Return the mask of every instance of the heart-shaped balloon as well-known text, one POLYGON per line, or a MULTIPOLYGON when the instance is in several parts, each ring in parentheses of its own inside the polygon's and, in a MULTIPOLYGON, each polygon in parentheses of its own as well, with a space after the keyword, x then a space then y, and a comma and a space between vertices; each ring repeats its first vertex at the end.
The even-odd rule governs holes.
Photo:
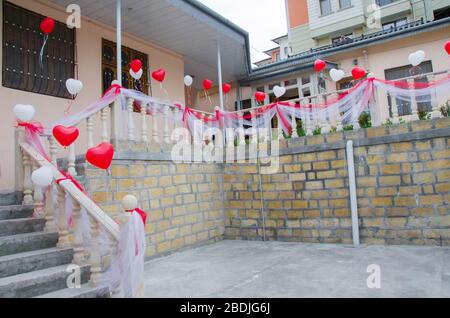
POLYGON ((279 98, 283 96, 286 92, 286 88, 285 87, 281 87, 277 85, 273 89, 273 91, 276 97, 279 98))
POLYGON ((411 65, 412 65, 415 67, 419 65, 424 61, 425 57, 425 52, 421 50, 415 52, 410 54, 408 57, 408 59, 411 65))
POLYGON ((324 60, 317 59, 314 64, 314 68, 316 72, 321 72, 326 66, 326 62, 322 61, 324 60))
POLYGON ((333 69, 330 70, 330 75, 331 79, 335 82, 337 82, 344 78, 345 76, 345 72, 342 70, 338 70, 333 68, 333 69))
POLYGON ((208 91, 212 88, 213 84, 213 82, 211 80, 207 79, 206 78, 203 82, 203 88, 207 91, 208 91))
POLYGON ((133 69, 133 72, 137 73, 138 71, 142 69, 142 63, 139 59, 135 59, 130 63, 130 67, 132 71, 133 69))
POLYGON ((75 142, 79 135, 79 131, 77 127, 67 127, 60 125, 53 127, 53 135, 60 145, 64 147, 68 147, 74 142, 75 142))
POLYGON ((55 26, 55 22, 51 17, 47 17, 41 22, 40 27, 41 31, 45 34, 49 34, 53 32, 55 26))
POLYGON ((264 92, 258 91, 255 93, 255 97, 256 101, 260 102, 264 102, 265 100, 266 94, 264 92))
POLYGON ((157 81, 162 83, 164 81, 165 77, 166 74, 164 69, 159 69, 157 70, 152 73, 152 77, 157 81))
POLYGON ((81 91, 83 88, 83 84, 80 80, 72 79, 68 79, 66 82, 66 87, 70 94, 72 95, 76 95, 81 92, 81 91))
POLYGON ((444 48, 448 55, 450 55, 450 41, 448 41, 444 46, 444 48))
POLYGON ((222 89, 224 94, 228 94, 231 90, 231 88, 232 88, 230 84, 226 83, 225 82, 222 86, 222 89))
POLYGON ((31 179, 33 183, 39 186, 44 187, 50 186, 54 178, 53 172, 51 168, 47 166, 44 166, 32 172, 31 179))
POLYGON ((188 75, 187 74, 184 78, 184 84, 188 87, 189 87, 193 84, 193 80, 192 76, 188 75))
POLYGON ((352 75, 355 80, 359 80, 360 79, 366 75, 366 70, 360 67, 354 67, 352 70, 352 75))
POLYGON ((132 79, 138 80, 142 77, 143 73, 143 71, 141 68, 136 74, 131 68, 130 71, 130 75, 134 78, 132 79))
POLYGON ((110 166, 114 155, 114 151, 113 147, 110 143, 104 142, 95 147, 88 150, 86 154, 86 160, 92 165, 101 169, 108 169, 110 166))
POLYGON ((31 121, 34 116, 35 112, 34 106, 30 105, 17 104, 13 109, 13 111, 17 119, 22 122, 27 122, 31 121))

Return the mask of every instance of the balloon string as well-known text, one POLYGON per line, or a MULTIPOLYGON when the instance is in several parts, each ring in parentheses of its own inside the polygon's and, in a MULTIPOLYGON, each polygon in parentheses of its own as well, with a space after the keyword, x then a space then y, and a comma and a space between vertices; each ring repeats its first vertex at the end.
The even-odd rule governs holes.
POLYGON ((44 42, 40 51, 39 60, 39 62, 41 70, 42 70, 43 66, 43 60, 44 50, 47 43, 49 37, 48 34, 45 34, 44 37, 44 42))
POLYGON ((205 99, 206 97, 209 101, 211 107, 212 106, 212 102, 209 95, 208 94, 206 90, 204 90, 205 95, 205 99))
POLYGON ((160 86, 167 98, 169 97, 169 95, 167 91, 163 85, 162 81, 160 84, 160 86))
POLYGON ((75 97, 76 96, 72 96, 72 99, 68 101, 68 105, 64 113, 65 117, 66 117, 70 114, 71 108, 72 108, 75 97))
POLYGON ((187 103, 190 108, 191 104, 191 88, 192 87, 188 86, 187 102, 187 103))

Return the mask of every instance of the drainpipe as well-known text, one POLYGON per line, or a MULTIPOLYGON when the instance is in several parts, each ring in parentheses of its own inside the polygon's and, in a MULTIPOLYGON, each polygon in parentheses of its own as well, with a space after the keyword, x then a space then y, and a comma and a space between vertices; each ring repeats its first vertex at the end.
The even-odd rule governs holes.
POLYGON ((355 174, 354 156, 353 149, 353 141, 349 140, 346 147, 347 153, 347 160, 349 183, 350 195, 351 207, 352 229, 352 234, 354 248, 360 246, 359 229, 358 210, 357 205, 356 179, 355 174))

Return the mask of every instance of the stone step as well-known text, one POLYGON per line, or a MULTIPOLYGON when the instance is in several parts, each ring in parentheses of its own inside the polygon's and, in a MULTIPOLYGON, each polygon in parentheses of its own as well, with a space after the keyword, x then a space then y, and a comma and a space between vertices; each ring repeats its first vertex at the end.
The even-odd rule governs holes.
POLYGON ((0 206, 0 220, 13 219, 24 218, 31 217, 33 212, 33 207, 31 206, 15 205, 12 205, 8 206, 0 206))
POLYGON ((22 194, 19 192, 10 192, 6 193, 0 193, 0 206, 13 205, 19 204, 22 200, 22 194))
POLYGON ((0 237, 19 234, 43 231, 45 224, 45 218, 22 218, 20 219, 0 220, 0 237))
MULTIPOLYGON (((68 265, 61 265, 59 266, 53 267, 22 274, 17 275, 4 278, 0 278, 0 298, 28 298, 50 293, 61 290, 67 289, 67 279, 73 272, 67 272, 68 265)), ((83 266, 80 268, 81 280, 80 278, 81 284, 87 283, 90 277, 90 266, 83 266)))
POLYGON ((77 289, 71 289, 67 288, 59 290, 53 292, 38 296, 36 298, 111 298, 109 287, 104 286, 102 287, 92 287, 87 284, 81 286, 81 288, 77 289))
POLYGON ((71 263, 73 256, 73 249, 71 248, 62 249, 54 248, 46 249, 3 256, 0 257, 0 278, 11 276, 57 266, 71 263))
POLYGON ((13 254, 37 250, 51 248, 56 246, 58 239, 58 233, 54 232, 53 233, 37 232, 32 233, 28 233, 10 236, 0 237, 0 256, 11 255, 13 254))

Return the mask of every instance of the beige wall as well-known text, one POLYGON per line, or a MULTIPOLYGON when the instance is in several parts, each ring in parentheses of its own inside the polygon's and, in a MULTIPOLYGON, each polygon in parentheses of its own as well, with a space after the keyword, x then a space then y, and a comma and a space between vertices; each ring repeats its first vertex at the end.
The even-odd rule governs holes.
MULTIPOLYGON (((35 105, 36 111, 35 119, 45 124, 64 116, 64 111, 67 106, 67 100, 0 87, 0 94, 2 106, 2 124, 0 128, 2 139, 0 143, 0 192, 14 190, 14 131, 13 127, 15 119, 12 112, 14 105, 19 103, 35 105)), ((98 99, 101 95, 101 38, 115 41, 115 32, 112 28, 83 19, 81 29, 77 30, 77 38, 79 73, 79 78, 84 82, 84 88, 73 105, 72 114, 82 109, 90 103, 98 99)), ((129 36, 125 35, 123 39, 123 44, 148 54, 151 69, 165 68, 167 74, 164 88, 170 93, 169 99, 184 101, 184 87, 183 83, 184 71, 184 61, 182 57, 174 53, 129 36)), ((47 5, 44 1, 12 0, 13 3, 33 11, 47 16, 51 16, 56 20, 64 22, 67 17, 66 13, 57 9, 52 5, 47 5)), ((80 154, 86 150, 86 140, 84 124, 80 128, 81 135, 77 146, 80 154)), ((167 99, 159 84, 152 81, 153 96, 167 99)), ((60 149, 60 155, 65 151, 60 149)))

